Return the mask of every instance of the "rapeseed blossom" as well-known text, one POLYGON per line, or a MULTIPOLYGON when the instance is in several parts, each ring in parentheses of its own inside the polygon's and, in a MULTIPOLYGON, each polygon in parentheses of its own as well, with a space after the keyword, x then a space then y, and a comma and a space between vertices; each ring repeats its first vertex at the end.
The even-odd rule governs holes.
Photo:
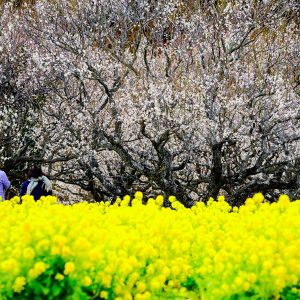
POLYGON ((10 201, 0 202, 0 299, 48 298, 62 299, 68 296, 74 299, 117 299, 121 300, 146 299, 186 299, 216 300, 229 299, 300 299, 300 201, 291 201, 287 195, 281 195, 278 201, 271 204, 266 202, 263 195, 259 193, 246 200, 246 204, 240 207, 231 207, 225 200, 224 196, 219 196, 215 202, 211 197, 207 204, 198 201, 191 209, 185 208, 173 195, 166 200, 162 195, 146 200, 141 192, 136 192, 133 198, 128 195, 122 198, 117 198, 113 205, 103 202, 91 204, 80 203, 69 206, 58 204, 55 197, 45 197, 36 202, 29 196, 24 196, 20 205, 20 198, 15 197, 10 201))
POLYGON ((13 291, 17 293, 20 293, 23 289, 24 291, 24 287, 26 283, 26 281, 25 277, 17 277, 14 282, 13 287, 13 291))
POLYGON ((65 265, 64 270, 64 274, 67 275, 71 273, 75 270, 75 264, 72 262, 67 262, 65 265))

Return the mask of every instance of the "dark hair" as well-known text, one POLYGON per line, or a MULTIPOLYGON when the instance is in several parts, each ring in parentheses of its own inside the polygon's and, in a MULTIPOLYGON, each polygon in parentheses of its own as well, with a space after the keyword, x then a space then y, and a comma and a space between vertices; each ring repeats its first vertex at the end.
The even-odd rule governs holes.
POLYGON ((32 178, 37 178, 43 175, 44 175, 40 167, 35 166, 31 167, 28 171, 28 175, 27 173, 28 178, 34 177, 32 178))

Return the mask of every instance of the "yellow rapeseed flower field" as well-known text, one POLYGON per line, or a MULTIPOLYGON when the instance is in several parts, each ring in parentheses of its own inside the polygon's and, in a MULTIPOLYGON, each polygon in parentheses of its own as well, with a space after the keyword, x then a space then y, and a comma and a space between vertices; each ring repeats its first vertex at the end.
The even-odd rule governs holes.
POLYGON ((174 197, 170 197, 168 201, 161 196, 144 201, 142 192, 137 192, 133 200, 128 196, 118 198, 113 205, 102 202, 96 204, 80 203, 68 207, 58 203, 55 197, 49 196, 36 202, 29 196, 23 196, 21 205, 19 197, 0 203, 0 299, 114 299, 118 300, 173 299, 230 300, 239 299, 300 299, 300 200, 292 201, 285 194, 272 204, 266 203, 262 194, 257 194, 246 200, 246 204, 240 207, 230 207, 222 195, 215 201, 211 198, 206 205, 199 201, 194 207, 187 209, 174 197))

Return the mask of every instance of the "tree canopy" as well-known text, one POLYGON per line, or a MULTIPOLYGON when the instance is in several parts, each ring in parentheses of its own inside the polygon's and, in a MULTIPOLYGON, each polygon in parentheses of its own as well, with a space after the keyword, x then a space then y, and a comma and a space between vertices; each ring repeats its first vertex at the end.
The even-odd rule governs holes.
POLYGON ((300 123, 299 5, 298 1, 226 1, 102 1, 84 0, 54 1, 29 1, 30 5, 15 2, 1 5, 0 22, 0 97, 3 104, 0 113, 0 163, 17 187, 27 166, 34 163, 43 164, 51 178, 68 185, 75 185, 90 193, 96 201, 130 193, 137 187, 149 195, 158 192, 176 196, 188 207, 197 199, 207 199, 223 192, 235 204, 255 192, 261 191, 272 196, 284 191, 295 197, 300 194, 300 123))

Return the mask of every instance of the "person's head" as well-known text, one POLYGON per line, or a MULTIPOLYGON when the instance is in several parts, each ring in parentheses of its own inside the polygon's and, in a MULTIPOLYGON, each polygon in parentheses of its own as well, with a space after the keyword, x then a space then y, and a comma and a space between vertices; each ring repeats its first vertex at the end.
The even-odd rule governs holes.
POLYGON ((40 167, 34 166, 30 168, 29 169, 27 175, 28 178, 37 178, 44 175, 43 174, 43 173, 40 167))

